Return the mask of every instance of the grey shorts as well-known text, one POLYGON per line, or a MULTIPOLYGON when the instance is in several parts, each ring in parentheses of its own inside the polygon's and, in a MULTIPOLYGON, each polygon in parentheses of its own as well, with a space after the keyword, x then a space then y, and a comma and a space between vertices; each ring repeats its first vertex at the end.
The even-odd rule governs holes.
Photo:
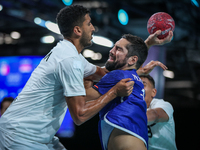
POLYGON ((60 143, 58 138, 55 135, 53 138, 48 144, 44 144, 34 141, 32 141, 22 138, 19 137, 14 134, 10 134, 1 130, 0 131, 0 150, 33 150, 66 150, 64 146, 60 143))

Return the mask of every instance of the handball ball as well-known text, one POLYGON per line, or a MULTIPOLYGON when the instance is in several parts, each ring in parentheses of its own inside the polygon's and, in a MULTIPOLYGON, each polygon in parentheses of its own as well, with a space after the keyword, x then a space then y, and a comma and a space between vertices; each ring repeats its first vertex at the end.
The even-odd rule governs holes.
POLYGON ((168 14, 164 12, 160 12, 153 14, 149 19, 147 25, 147 29, 149 33, 149 34, 153 34, 154 33, 158 30, 162 30, 161 35, 158 36, 159 39, 162 39, 168 36, 170 30, 173 31, 174 31, 175 27, 175 23, 172 17, 168 14))

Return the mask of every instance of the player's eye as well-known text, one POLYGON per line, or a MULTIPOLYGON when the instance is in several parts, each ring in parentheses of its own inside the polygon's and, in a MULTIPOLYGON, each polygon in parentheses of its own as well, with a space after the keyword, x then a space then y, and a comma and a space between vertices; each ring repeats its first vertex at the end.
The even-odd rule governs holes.
POLYGON ((88 25, 89 27, 91 24, 91 22, 89 22, 88 25))
POLYGON ((124 50, 120 47, 116 46, 116 50, 121 51, 122 51, 124 50))

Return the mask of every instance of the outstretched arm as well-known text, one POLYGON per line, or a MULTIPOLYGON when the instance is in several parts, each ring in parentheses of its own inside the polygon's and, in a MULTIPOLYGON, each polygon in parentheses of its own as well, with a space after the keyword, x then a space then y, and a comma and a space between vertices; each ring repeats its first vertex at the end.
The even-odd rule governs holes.
POLYGON ((106 105, 112 100, 118 96, 120 96, 121 97, 130 95, 133 89, 133 87, 134 81, 130 81, 131 79, 129 78, 127 79, 123 79, 120 81, 114 86, 105 94, 101 96, 100 97, 100 93, 94 91, 97 91, 93 89, 93 92, 91 87, 90 91, 91 97, 89 98, 99 97, 98 99, 94 100, 87 101, 87 96, 83 96, 65 97, 69 110, 75 124, 79 125, 83 123, 94 116, 95 115, 106 105))
POLYGON ((168 69, 164 64, 159 61, 152 61, 154 60, 151 61, 146 65, 144 67, 140 67, 137 71, 137 74, 140 75, 146 75, 150 73, 156 66, 159 66, 164 70, 168 69))
POLYGON ((169 119, 169 117, 165 111, 161 108, 156 108, 154 109, 148 109, 147 111, 147 115, 148 125, 150 125, 154 123, 161 122, 167 122, 169 119))
POLYGON ((161 34, 161 30, 156 31, 154 34, 149 35, 147 39, 145 40, 146 46, 147 44, 148 50, 151 46, 156 45, 163 45, 167 43, 171 42, 173 36, 173 32, 171 31, 169 31, 169 35, 165 38, 163 39, 159 39, 157 36, 161 34))

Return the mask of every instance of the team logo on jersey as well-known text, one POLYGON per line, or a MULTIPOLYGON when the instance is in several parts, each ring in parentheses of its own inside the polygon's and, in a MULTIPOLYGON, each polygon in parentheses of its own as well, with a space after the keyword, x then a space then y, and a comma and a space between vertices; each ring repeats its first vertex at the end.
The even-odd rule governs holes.
POLYGON ((15 102, 18 100, 17 97, 12 101, 15 102))
POLYGON ((131 75, 135 78, 133 79, 136 80, 142 83, 143 84, 142 80, 137 76, 133 74, 131 75))
POLYGON ((145 90, 144 89, 140 90, 143 92, 139 95, 143 97, 143 101, 145 97, 145 90))
POLYGON ((121 97, 121 103, 125 101, 124 100, 123 98, 125 97, 121 97))

